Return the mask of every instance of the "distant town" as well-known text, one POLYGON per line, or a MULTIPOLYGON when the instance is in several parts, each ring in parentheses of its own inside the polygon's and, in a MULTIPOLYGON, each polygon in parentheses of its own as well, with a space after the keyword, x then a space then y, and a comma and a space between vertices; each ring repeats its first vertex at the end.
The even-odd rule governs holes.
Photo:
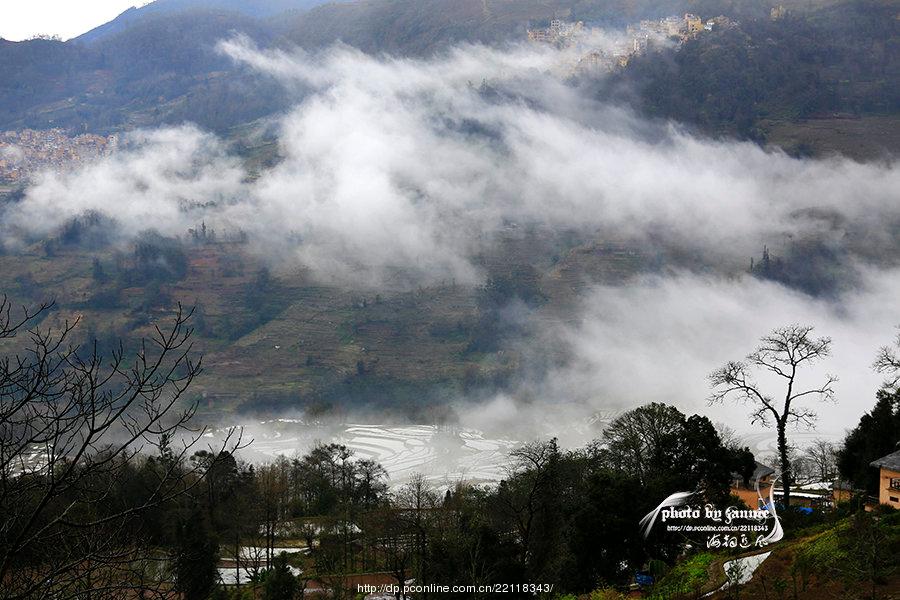
POLYGON ((29 129, 0 132, 0 182, 17 183, 40 171, 47 170, 58 172, 68 169, 75 165, 110 154, 118 144, 118 135, 105 136, 88 133, 70 137, 62 128, 46 130, 35 130, 29 129))
POLYGON ((533 43, 554 45, 559 48, 573 48, 583 52, 575 64, 570 65, 567 75, 573 76, 612 71, 626 66, 631 58, 668 42, 680 44, 706 31, 736 25, 728 17, 720 16, 703 21, 699 16, 687 12, 683 17, 671 16, 655 20, 643 20, 626 28, 626 36, 611 49, 602 49, 595 47, 597 37, 601 34, 600 28, 586 27, 583 21, 569 22, 556 19, 550 21, 549 28, 527 29, 528 40, 533 43))

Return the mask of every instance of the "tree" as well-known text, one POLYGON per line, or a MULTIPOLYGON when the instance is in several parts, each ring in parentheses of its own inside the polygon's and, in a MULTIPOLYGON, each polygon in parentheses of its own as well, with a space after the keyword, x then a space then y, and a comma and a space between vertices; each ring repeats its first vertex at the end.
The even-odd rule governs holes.
POLYGON ((835 446, 832 442, 821 439, 815 439, 805 450, 803 454, 806 459, 814 466, 816 475, 820 482, 830 481, 834 476, 836 472, 836 466, 837 450, 835 446))
POLYGON ((95 257, 92 262, 92 276, 93 280, 99 283, 104 283, 109 279, 102 264, 99 259, 95 257))
POLYGON ((603 440, 608 448, 607 459, 614 468, 636 478, 645 485, 671 472, 672 461, 681 445, 685 416, 674 407, 660 403, 652 403, 626 412, 612 421, 603 432, 603 440))
POLYGON ((878 471, 869 466, 871 462, 896 450, 900 437, 900 390, 892 390, 883 389, 878 391, 876 404, 869 412, 863 415, 855 428, 847 434, 842 447, 838 452, 837 461, 839 472, 842 478, 852 483, 855 488, 867 490, 875 494, 878 487, 878 471))
POLYGON ((730 398, 754 407, 750 417, 752 423, 768 427, 774 425, 777 433, 777 443, 782 480, 784 505, 789 507, 792 478, 787 435, 788 425, 813 427, 816 416, 815 411, 798 404, 809 397, 816 397, 823 401, 834 401, 833 385, 838 379, 831 375, 825 375, 822 383, 816 387, 797 389, 799 370, 826 357, 830 354, 831 339, 826 337, 812 338, 813 327, 795 324, 775 329, 761 340, 761 344, 742 361, 730 361, 709 376, 713 392, 709 399, 710 404, 721 403, 730 398), (783 394, 779 399, 765 392, 762 386, 753 379, 753 370, 766 371, 779 378, 784 386, 783 394))
POLYGON ((414 534, 410 530, 410 520, 399 510, 389 507, 385 507, 376 511, 369 534, 371 538, 371 544, 382 558, 382 568, 388 572, 394 579, 397 585, 396 600, 405 597, 404 587, 413 569, 415 545, 412 541, 414 534))
POLYGON ((157 328, 154 337, 141 343, 135 355, 127 358, 121 346, 108 359, 101 356, 95 345, 86 349, 71 342, 77 323, 66 323, 57 329, 34 325, 51 311, 48 303, 13 319, 7 298, 0 299, 0 338, 16 338, 22 350, 19 355, 0 357, 0 515, 0 598, 7 600, 49 595, 62 599, 79 596, 78 588, 96 590, 92 597, 123 597, 123 591, 137 586, 126 570, 159 559, 141 527, 145 515, 186 494, 203 479, 195 470, 183 467, 183 457, 205 432, 192 430, 188 424, 197 407, 192 403, 181 409, 183 395, 200 369, 200 363, 192 359, 190 316, 179 307, 170 329, 157 328), (161 460, 143 459, 142 447, 158 447, 161 460))
POLYGON ((264 588, 263 600, 293 600, 297 591, 298 583, 296 578, 292 573, 288 565, 286 553, 282 552, 275 558, 273 568, 267 575, 264 588))
POLYGON ((427 561, 427 544, 429 535, 430 513, 438 505, 438 496, 422 473, 415 473, 405 485, 398 492, 396 498, 396 504, 402 512, 405 522, 405 529, 411 534, 414 550, 414 566, 417 583, 428 584, 427 561))
POLYGON ((695 415, 687 417, 674 407, 660 403, 652 403, 626 412, 613 420, 603 433, 604 448, 599 451, 600 459, 613 470, 638 480, 650 494, 663 497, 677 490, 702 489, 710 501, 720 501, 727 497, 733 471, 748 477, 756 467, 749 449, 736 444, 731 448, 724 446, 714 425, 705 416, 695 415))
POLYGON ((885 523, 885 517, 868 511, 859 511, 851 517, 848 529, 839 533, 839 546, 845 558, 839 564, 837 570, 847 581, 854 582, 862 581, 869 584, 868 596, 869 600, 878 600, 878 586, 886 583, 889 575, 896 570, 896 563, 893 558, 896 554, 897 546, 896 535, 891 536, 891 526, 885 523))
POLYGON ((511 476, 500 484, 497 491, 497 497, 501 509, 513 525, 520 545, 520 558, 528 573, 530 580, 540 581, 548 561, 548 549, 553 547, 559 532, 557 525, 559 513, 555 498, 559 482, 559 464, 561 456, 556 437, 549 441, 529 443, 509 453, 514 465, 511 476))
POLYGON ((873 364, 873 368, 876 372, 888 375, 883 388, 894 390, 900 383, 900 355, 897 354, 900 349, 900 335, 899 333, 894 342, 894 347, 884 346, 880 348, 873 364))
POLYGON ((195 503, 192 509, 186 512, 179 525, 174 561, 175 589, 181 593, 184 600, 207 600, 216 587, 218 579, 218 546, 210 530, 208 515, 195 503))

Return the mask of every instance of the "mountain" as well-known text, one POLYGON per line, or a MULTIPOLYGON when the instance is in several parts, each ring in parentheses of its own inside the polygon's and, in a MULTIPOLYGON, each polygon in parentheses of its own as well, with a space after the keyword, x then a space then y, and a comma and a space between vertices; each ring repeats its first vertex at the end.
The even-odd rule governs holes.
POLYGON ((524 39, 527 26, 545 26, 550 19, 581 20, 596 26, 624 27, 640 20, 690 12, 702 15, 726 14, 736 18, 767 18, 772 7, 776 4, 810 10, 818 6, 822 0, 793 0, 744 2, 736 0, 452 0, 358 0, 350 2, 324 4, 306 12, 286 15, 274 22, 277 31, 290 41, 306 48, 317 48, 339 41, 355 46, 367 52, 385 52, 409 55, 424 55, 457 42, 494 43, 510 39, 524 39))
POLYGON ((322 4, 329 0, 157 0, 144 6, 130 8, 111 21, 101 25, 75 38, 74 41, 90 45, 110 36, 123 32, 149 17, 174 14, 192 11, 227 11, 250 17, 261 19, 288 12, 301 12, 322 4))
POLYGON ((860 150, 857 141, 871 139, 872 128, 883 129, 883 121, 852 124, 854 140, 834 142, 832 134, 822 142, 819 132, 794 127, 799 120, 830 116, 897 115, 898 24, 892 4, 883 0, 781 0, 787 19, 769 18, 775 0, 465 0, 354 0, 324 4, 319 0, 159 0, 142 8, 131 9, 109 23, 69 42, 34 40, 16 43, 0 40, 0 129, 63 127, 72 131, 106 132, 190 121, 220 133, 287 107, 286 92, 270 79, 236 66, 213 50, 217 41, 240 31, 262 47, 299 45, 312 51, 340 41, 369 52, 424 57, 458 42, 493 44, 525 39, 528 26, 545 26, 550 19, 582 20, 593 25, 619 27, 644 19, 691 12, 704 16, 726 14, 740 25, 685 44, 683 48, 640 57, 614 78, 615 96, 600 87, 598 97, 632 105, 648 116, 678 120, 716 135, 724 133, 765 141, 769 137, 801 153, 860 150))
POLYGON ((263 21, 231 11, 196 9, 179 13, 147 15, 122 32, 107 35, 89 46, 81 43, 44 40, 0 43, 0 129, 61 127, 77 131, 108 131, 126 128, 192 121, 210 129, 223 130, 235 124, 251 120, 277 109, 281 91, 277 86, 243 70, 233 68, 230 61, 215 51, 216 42, 239 31, 264 46, 274 42, 274 34, 263 21))

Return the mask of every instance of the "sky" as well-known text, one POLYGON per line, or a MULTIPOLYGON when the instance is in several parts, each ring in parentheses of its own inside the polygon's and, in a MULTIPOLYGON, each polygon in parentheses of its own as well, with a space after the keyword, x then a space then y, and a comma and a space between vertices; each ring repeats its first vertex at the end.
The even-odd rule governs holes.
POLYGON ((31 0, 24 2, 17 0, 0 0, 0 38, 13 41, 19 41, 39 35, 59 36, 63 41, 75 37, 111 20, 132 6, 140 6, 150 3, 145 0, 31 0))

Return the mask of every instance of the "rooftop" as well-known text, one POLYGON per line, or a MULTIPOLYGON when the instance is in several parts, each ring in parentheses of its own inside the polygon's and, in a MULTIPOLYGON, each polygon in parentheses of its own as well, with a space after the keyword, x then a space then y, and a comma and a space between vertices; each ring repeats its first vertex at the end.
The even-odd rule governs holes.
POLYGON ((870 463, 870 466, 889 469, 889 470, 900 471, 900 450, 899 450, 878 459, 870 463))
MULTIPOLYGON (((757 461, 756 462, 756 467, 749 480, 750 485, 755 485, 757 481, 765 477, 770 476, 775 474, 775 470, 757 461)), ((741 477, 739 473, 732 473, 732 478, 736 479, 741 477)))

